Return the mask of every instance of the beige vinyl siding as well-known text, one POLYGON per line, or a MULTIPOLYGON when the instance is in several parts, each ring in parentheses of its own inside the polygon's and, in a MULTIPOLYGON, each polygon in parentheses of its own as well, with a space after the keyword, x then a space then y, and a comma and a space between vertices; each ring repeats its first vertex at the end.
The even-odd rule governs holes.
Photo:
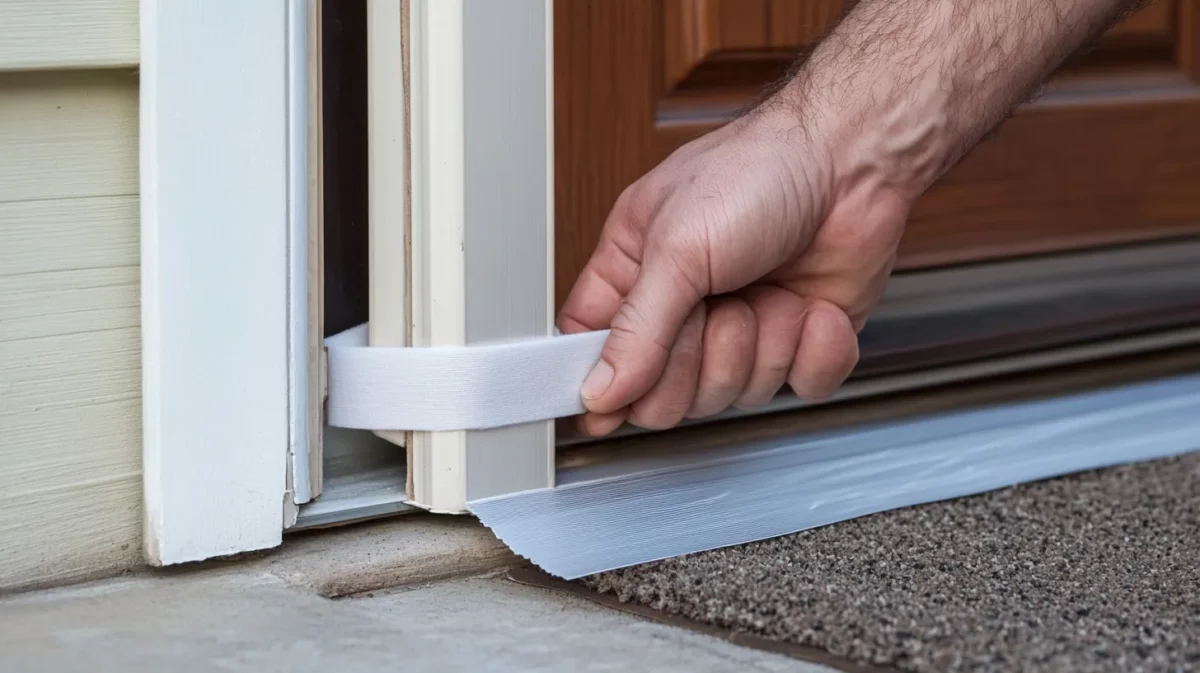
POLYGON ((120 67, 134 67, 138 62, 138 0, 1 0, 0 5, 0 70, 8 70, 120 67))
MULTIPOLYGON (((138 79, 133 68, 0 72, 0 591, 47 585, 114 573, 141 563, 141 444, 139 294, 138 133, 138 79)), ((136 1, 39 3, 67 14, 57 34, 63 47, 77 37, 81 41, 55 56, 54 44, 34 45, 28 26, 37 24, 23 14, 33 4, 22 1, 0 3, 0 69, 31 63, 56 65, 121 64, 136 58, 136 1), (93 26, 95 34, 82 39, 79 26, 93 26)))

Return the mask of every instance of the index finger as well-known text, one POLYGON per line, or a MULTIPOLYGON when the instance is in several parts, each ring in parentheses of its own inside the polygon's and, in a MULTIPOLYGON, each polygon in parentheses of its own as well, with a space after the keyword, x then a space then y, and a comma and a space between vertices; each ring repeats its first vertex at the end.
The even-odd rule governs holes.
POLYGON ((607 329, 638 277, 641 264, 641 238, 620 211, 624 209, 619 204, 614 210, 595 250, 574 284, 559 314, 558 327, 565 334, 607 329))

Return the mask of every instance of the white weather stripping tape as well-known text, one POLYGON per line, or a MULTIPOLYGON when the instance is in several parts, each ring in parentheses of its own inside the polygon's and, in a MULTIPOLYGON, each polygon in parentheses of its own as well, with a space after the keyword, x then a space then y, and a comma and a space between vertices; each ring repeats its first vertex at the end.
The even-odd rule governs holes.
POLYGON ((655 560, 765 539, 892 509, 980 493, 999 488, 1085 470, 1170 456, 1200 449, 1200 375, 1192 375, 1089 392, 732 447, 716 455, 710 452, 693 462, 621 474, 560 471, 559 487, 473 501, 467 506, 513 550, 554 575, 568 579, 655 560))
POLYGON ((580 396, 583 380, 598 360, 608 330, 476 346, 408 348, 368 346, 366 323, 325 339, 329 368, 327 421, 330 426, 359 429, 421 431, 478 430, 576 415, 584 411, 580 396))

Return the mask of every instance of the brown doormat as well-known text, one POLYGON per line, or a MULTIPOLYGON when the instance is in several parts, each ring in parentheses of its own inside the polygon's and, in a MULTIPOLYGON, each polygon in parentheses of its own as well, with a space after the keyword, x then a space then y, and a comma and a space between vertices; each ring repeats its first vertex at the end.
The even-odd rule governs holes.
POLYGON ((879 514, 776 539, 675 558, 585 578, 578 583, 647 616, 678 618, 716 630, 737 643, 766 648, 849 671, 846 662, 912 671, 1200 671, 1200 453, 1182 457, 1070 476, 965 498, 879 514), (813 649, 835 658, 821 661, 813 649))

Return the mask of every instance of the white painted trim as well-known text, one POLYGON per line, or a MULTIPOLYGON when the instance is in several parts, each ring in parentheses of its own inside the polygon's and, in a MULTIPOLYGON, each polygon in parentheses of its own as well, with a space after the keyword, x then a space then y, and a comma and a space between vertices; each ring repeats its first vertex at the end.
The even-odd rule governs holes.
MULTIPOLYGON (((369 268, 372 279, 369 290, 369 312, 372 317, 371 338, 376 345, 403 346, 408 345, 407 290, 408 286, 407 199, 407 116, 403 67, 402 29, 404 8, 402 0, 367 0, 368 58, 368 136, 371 147, 368 153, 369 268)), ((404 431, 380 431, 381 437, 403 447, 407 443, 404 431)))
POLYGON ((287 66, 288 254, 289 327, 288 331, 289 411, 289 483, 294 505, 309 502, 313 496, 313 477, 309 459, 310 369, 309 258, 309 225, 310 166, 308 154, 310 120, 308 14, 309 0, 287 0, 287 66))
MULTIPOLYGON (((409 56, 411 147, 410 295, 411 347, 465 344, 464 238, 463 193, 462 26, 463 0, 432 2, 409 0, 409 56)), ((465 509, 465 431, 430 433, 410 433, 408 460, 409 496, 417 505, 437 511, 457 512, 465 509)))
MULTIPOLYGON (((550 335, 553 323, 552 214, 552 2, 548 0, 408 0, 408 38, 411 211, 408 250, 401 248, 395 217, 373 218, 372 345, 409 345, 415 347, 476 344, 512 338, 550 335), (406 302, 395 281, 385 284, 382 263, 399 264, 407 258, 410 341, 394 319, 406 302)), ((464 512, 466 500, 553 485, 553 421, 484 431, 413 433, 409 442, 411 497, 420 506, 439 512, 464 512)), ((398 151, 372 139, 371 154, 398 151)))
POLYGON ((281 541, 289 433, 288 262, 287 4, 279 2, 141 0, 141 98, 140 117, 145 553, 151 564, 166 565, 276 546, 281 541))

